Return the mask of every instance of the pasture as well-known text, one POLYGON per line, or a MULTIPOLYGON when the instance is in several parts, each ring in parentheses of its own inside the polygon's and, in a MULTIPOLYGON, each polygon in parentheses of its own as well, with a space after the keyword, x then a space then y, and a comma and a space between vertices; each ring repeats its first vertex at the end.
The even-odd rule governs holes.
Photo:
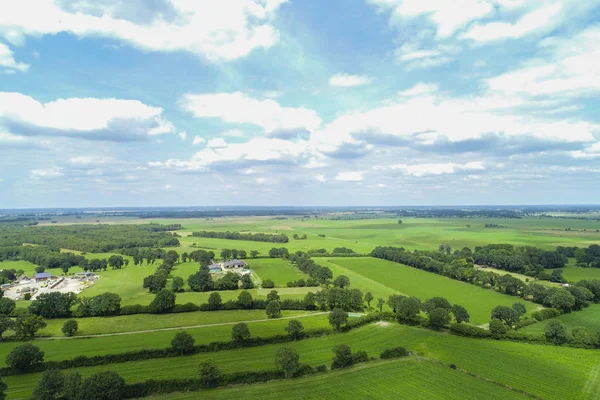
POLYGON ((286 282, 295 281, 299 279, 307 279, 308 275, 304 274, 286 260, 280 259, 266 259, 262 258, 260 259, 253 259, 247 260, 248 263, 253 272, 260 277, 260 280, 270 279, 274 281, 276 287, 286 287, 286 282))
MULTIPOLYGON (((580 349, 489 340, 475 340, 422 329, 394 324, 387 326, 374 324, 346 333, 288 343, 285 345, 295 348, 300 355, 301 362, 313 365, 330 364, 332 355, 332 347, 337 344, 351 344, 353 351, 364 350, 371 356, 377 356, 384 349, 401 345, 421 356, 448 364, 453 363, 462 369, 489 380, 494 381, 545 399, 588 398, 599 391, 600 380, 594 379, 598 365, 597 352, 580 349)), ((260 369, 272 369, 275 353, 282 345, 267 345, 262 347, 222 351, 216 356, 212 353, 189 356, 122 363, 105 366, 78 368, 83 377, 107 369, 116 371, 128 382, 138 382, 150 378, 182 378, 196 376, 198 363, 211 358, 223 372, 230 372, 260 369)), ((33 387, 40 374, 5 377, 10 398, 25 398, 30 395, 33 387)))
POLYGON ((406 359, 383 362, 371 362, 347 369, 291 380, 285 380, 253 385, 246 385, 197 393, 179 393, 156 397, 164 400, 171 399, 196 399, 200 397, 210 399, 316 399, 341 399, 354 398, 387 399, 393 398, 404 399, 442 399, 471 400, 481 399, 481 394, 485 393, 485 399, 526 399, 526 396, 479 379, 441 365, 417 358, 406 359))
MULTIPOLYGON (((556 318, 565 324, 570 329, 577 327, 586 327, 595 331, 600 332, 600 304, 592 304, 591 306, 583 310, 561 315, 556 318)), ((548 321, 544 321, 522 328, 521 331, 528 332, 543 332, 548 321)))
POLYGON ((347 275, 350 279, 351 287, 360 288, 363 292, 371 291, 375 298, 382 297, 386 300, 390 294, 401 294, 407 296, 414 296, 424 301, 428 298, 439 296, 445 297, 453 304, 463 305, 469 312, 472 324, 479 325, 489 322, 491 310, 498 305, 510 306, 515 302, 521 302, 527 307, 528 311, 532 311, 540 307, 535 304, 523 301, 515 297, 502 294, 489 289, 485 289, 469 284, 400 264, 384 260, 370 258, 315 258, 316 262, 331 268, 335 276, 342 274, 347 275))

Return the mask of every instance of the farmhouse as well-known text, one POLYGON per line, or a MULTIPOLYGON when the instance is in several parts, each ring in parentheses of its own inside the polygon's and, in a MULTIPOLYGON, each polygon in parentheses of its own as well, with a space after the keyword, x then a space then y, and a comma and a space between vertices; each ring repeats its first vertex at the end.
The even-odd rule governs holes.
POLYGON ((40 282, 49 280, 51 278, 51 274, 49 273, 44 272, 42 273, 37 273, 34 275, 34 279, 36 282, 40 282))
POLYGON ((227 269, 238 268, 245 268, 247 267, 247 263, 245 261, 241 260, 234 259, 234 260, 227 261, 223 263, 222 262, 223 267, 227 269))
POLYGON ((77 279, 88 279, 94 277, 94 273, 92 272, 79 272, 75 274, 77 279))
POLYGON ((218 273, 222 272, 222 268, 220 264, 211 264, 209 267, 209 271, 212 273, 218 273))
POLYGON ((234 259, 232 260, 226 261, 218 264, 213 262, 209 267, 209 271, 212 273, 220 273, 225 271, 229 271, 237 273, 243 275, 251 273, 249 269, 248 265, 245 261, 241 260, 234 259))

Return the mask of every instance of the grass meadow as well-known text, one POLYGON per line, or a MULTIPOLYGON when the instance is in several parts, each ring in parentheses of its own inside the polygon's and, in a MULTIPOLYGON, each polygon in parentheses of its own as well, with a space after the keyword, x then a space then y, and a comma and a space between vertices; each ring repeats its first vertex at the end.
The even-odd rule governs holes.
MULTIPOLYGON (((467 308, 471 317, 471 323, 477 325, 489 323, 491 309, 498 305, 505 305, 510 306, 515 302, 521 301, 529 311, 536 310, 539 306, 519 299, 515 297, 502 294, 489 289, 485 289, 469 284, 400 264, 389 261, 366 257, 368 258, 324 258, 316 259, 317 263, 330 267, 336 276, 342 274, 350 277, 351 287, 360 288, 363 292, 371 291, 376 299, 381 296, 387 301, 387 297, 391 294, 402 294, 406 296, 414 296, 422 300, 436 296, 446 297, 452 304, 459 304, 467 308)), ((375 300, 371 305, 377 304, 375 300)))
POLYGON ((492 400, 526 399, 526 396, 449 368, 426 360, 411 357, 406 359, 383 362, 371 362, 355 367, 293 380, 284 380, 252 385, 241 385, 234 387, 186 394, 180 393, 156 397, 165 400, 178 399, 182 400, 202 398, 219 400, 266 399, 339 399, 358 398, 381 399, 418 399, 479 400, 484 392, 485 398, 492 400))
MULTIPOLYGON (((583 310, 561 315, 556 318, 565 324, 570 329, 577 327, 586 327, 595 331, 600 332, 600 304, 592 304, 591 306, 583 310)), ((548 321, 543 321, 526 327, 521 329, 521 331, 528 332, 543 332, 548 321)))
MULTIPOLYGON (((333 346, 337 344, 351 344, 353 351, 364 350, 371 356, 378 356, 384 349, 401 345, 421 356, 446 363, 454 363, 460 368, 492 381, 515 388, 545 399, 589 398, 598 392, 600 384, 597 374, 599 360, 596 352, 580 349, 489 340, 475 340, 422 329, 393 324, 386 326, 374 324, 346 333, 299 341, 285 344, 298 350, 302 362, 315 366, 331 362, 333 346)), ((108 369, 116 371, 128 382, 137 382, 152 378, 182 378, 196 376, 198 363, 211 358, 223 372, 231 372, 274 368, 273 360, 276 352, 282 345, 267 345, 262 347, 222 351, 217 354, 200 354, 191 356, 113 364, 109 366, 79 368, 78 370, 84 377, 96 372, 108 369)), ((9 388, 7 392, 11 398, 28 398, 40 374, 4 377, 9 388)))

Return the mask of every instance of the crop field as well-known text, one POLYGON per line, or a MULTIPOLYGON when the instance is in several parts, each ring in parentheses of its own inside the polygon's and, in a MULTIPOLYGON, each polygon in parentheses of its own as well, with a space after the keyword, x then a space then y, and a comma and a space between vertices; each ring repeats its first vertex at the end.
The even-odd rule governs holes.
MULTIPOLYGON (((401 345, 422 356, 447 363, 454 363, 461 369, 474 373, 479 376, 546 399, 585 398, 597 392, 600 383, 594 378, 599 361, 596 352, 579 349, 488 340, 474 340, 431 331, 394 324, 387 326, 374 324, 345 333, 285 344, 298 350, 302 362, 312 365, 329 364, 332 356, 331 348, 335 345, 344 343, 351 344, 354 351, 365 350, 369 355, 376 356, 384 349, 401 345), (548 379, 548 377, 560 377, 560 379, 548 379)), ((217 354, 200 354, 192 356, 131 362, 106 366, 79 368, 79 372, 84 376, 107 369, 115 370, 129 382, 137 382, 150 378, 179 378, 196 376, 198 362, 212 358, 222 371, 229 372, 259 369, 272 369, 275 352, 282 345, 267 345, 256 348, 222 351, 217 354)), ((10 398, 24 398, 28 396, 40 374, 29 374, 22 376, 5 377, 10 398)))
MULTIPOLYGON (((409 296, 414 296, 422 300, 436 296, 446 297, 451 303, 463 305, 469 312, 471 316, 471 323, 478 325, 489 322, 491 310, 498 305, 505 305, 510 306, 520 299, 490 290, 477 287, 473 285, 393 262, 372 258, 319 258, 316 262, 331 267, 335 275, 344 274, 350 278, 351 287, 356 287, 364 291, 372 291, 375 298, 382 297, 387 301, 387 296, 394 293, 409 296)), ((530 312, 540 307, 532 303, 521 301, 530 312)))
POLYGON ((290 381, 278 381, 248 386, 244 385, 229 388, 186 394, 180 393, 156 397, 164 400, 171 399, 196 399, 200 397, 210 399, 321 399, 367 398, 372 399, 454 399, 458 400, 469 399, 478 400, 484 392, 486 399, 527 399, 524 395, 451 369, 447 367, 417 358, 409 358, 390 362, 372 362, 349 369, 311 376, 290 381))
MULTIPOLYGON (((49 361, 56 361, 73 358, 79 355, 93 356, 98 355, 119 353, 136 350, 169 347, 172 339, 179 329, 122 335, 110 335, 91 338, 58 339, 37 339, 31 342, 42 349, 45 353, 45 359, 49 361)), ((253 336, 264 337, 285 334, 284 328, 288 325, 290 319, 298 319, 306 329, 313 329, 329 327, 327 315, 321 314, 312 315, 302 312, 283 312, 283 318, 264 321, 264 312, 259 321, 247 323, 253 336)), ((232 324, 212 326, 193 328, 186 328, 185 331, 194 337, 197 344, 206 344, 216 341, 230 341, 232 324)), ((6 355, 20 342, 6 341, 0 343, 0 367, 5 366, 6 355)), ((143 316, 149 318, 148 314, 143 316)))
POLYGON ((585 268, 576 266, 575 259, 570 259, 568 264, 563 270, 563 277, 567 279, 570 282, 576 282, 580 280, 600 279, 600 268, 585 268))
MULTIPOLYGON (((583 310, 561 315, 556 318, 565 324, 570 329, 577 327, 586 327, 595 331, 600 332, 600 304, 594 304, 583 310)), ((548 321, 544 321, 523 328, 520 330, 526 332, 543 332, 548 321)))

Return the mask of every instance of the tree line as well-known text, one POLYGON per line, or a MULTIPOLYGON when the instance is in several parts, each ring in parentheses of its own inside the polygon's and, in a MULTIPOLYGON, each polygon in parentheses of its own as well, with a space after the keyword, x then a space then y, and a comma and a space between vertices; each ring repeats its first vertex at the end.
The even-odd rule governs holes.
POLYGON ((288 236, 284 234, 276 234, 254 233, 228 232, 204 231, 192 232, 192 237, 216 238, 220 239, 237 240, 253 241, 264 242, 281 243, 285 243, 289 242, 288 236))

